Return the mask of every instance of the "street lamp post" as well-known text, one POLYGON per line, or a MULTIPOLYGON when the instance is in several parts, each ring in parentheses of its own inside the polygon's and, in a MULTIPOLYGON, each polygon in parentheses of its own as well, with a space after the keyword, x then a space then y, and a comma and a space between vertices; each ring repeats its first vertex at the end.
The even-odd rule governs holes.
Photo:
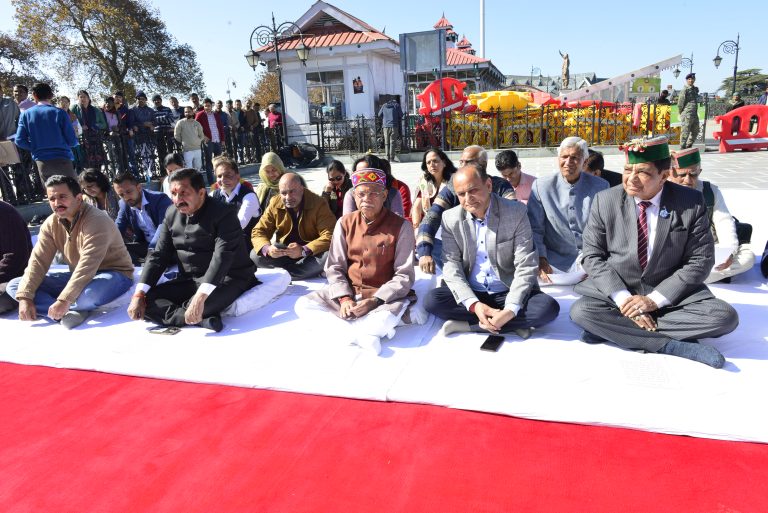
POLYGON ((737 41, 727 40, 721 43, 718 47, 716 56, 713 60, 716 68, 719 68, 720 63, 722 62, 722 58, 719 53, 722 47, 723 52, 729 54, 735 54, 735 58, 733 80, 732 95, 736 93, 736 83, 738 64, 738 55, 740 47, 739 44, 739 35, 737 32, 737 41))
POLYGON ((228 96, 228 99, 231 100, 231 95, 230 86, 234 88, 237 88, 236 83, 232 77, 227 77, 227 87, 226 92, 228 96))
POLYGON ((254 49, 254 40, 259 48, 263 48, 272 45, 275 55, 281 105, 283 113, 282 129, 284 142, 288 144, 287 119, 287 107, 285 101, 282 73, 282 68, 280 61, 279 45, 283 42, 298 37, 300 42, 296 49, 298 57, 305 67, 310 48, 304 43, 304 38, 299 26, 289 21, 276 25, 274 14, 272 12, 272 26, 263 25, 257 26, 252 32, 250 38, 250 50, 245 56, 249 66, 256 70, 257 66, 262 63, 259 58, 259 54, 254 49), (293 28, 294 33, 285 33, 293 28))
POLYGON ((693 53, 690 58, 683 57, 680 64, 678 68, 677 68, 672 72, 675 78, 678 78, 681 72, 679 68, 681 67, 690 69, 690 73, 693 73, 693 53))

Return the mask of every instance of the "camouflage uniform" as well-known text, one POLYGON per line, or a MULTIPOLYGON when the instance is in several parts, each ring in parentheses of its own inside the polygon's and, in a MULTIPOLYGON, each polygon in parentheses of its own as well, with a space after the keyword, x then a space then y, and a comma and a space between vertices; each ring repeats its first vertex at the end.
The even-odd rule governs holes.
POLYGON ((698 114, 698 100, 699 90, 696 86, 686 85, 679 95, 678 103, 681 126, 680 150, 691 147, 698 138, 700 124, 698 114))

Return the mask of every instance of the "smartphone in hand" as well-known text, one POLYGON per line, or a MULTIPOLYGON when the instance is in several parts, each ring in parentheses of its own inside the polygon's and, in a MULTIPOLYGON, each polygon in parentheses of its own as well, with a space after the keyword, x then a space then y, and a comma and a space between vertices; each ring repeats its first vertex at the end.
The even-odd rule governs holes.
POLYGON ((497 352, 500 348, 504 342, 504 337, 499 335, 489 335, 479 349, 492 352, 497 352))

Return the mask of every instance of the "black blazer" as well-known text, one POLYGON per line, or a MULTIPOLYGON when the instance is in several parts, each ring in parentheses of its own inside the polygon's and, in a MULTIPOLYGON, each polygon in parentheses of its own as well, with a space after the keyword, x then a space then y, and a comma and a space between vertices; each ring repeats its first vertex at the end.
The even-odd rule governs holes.
POLYGON ((166 267, 174 262, 174 257, 178 257, 180 277, 191 277, 198 283, 209 283, 216 286, 237 280, 246 283, 252 283, 256 269, 248 254, 235 210, 228 205, 216 201, 206 195, 203 206, 194 214, 190 216, 180 213, 173 205, 168 209, 163 222, 159 229, 156 247, 148 256, 139 282, 155 286, 166 267))

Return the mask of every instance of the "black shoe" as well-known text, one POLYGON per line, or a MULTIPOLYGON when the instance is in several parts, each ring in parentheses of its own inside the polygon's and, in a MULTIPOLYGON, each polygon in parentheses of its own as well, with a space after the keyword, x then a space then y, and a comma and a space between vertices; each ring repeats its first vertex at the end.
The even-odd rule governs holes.
POLYGON ((200 324, 201 327, 212 330, 215 332, 220 332, 223 330, 224 326, 221 319, 220 315, 215 315, 204 319, 200 324))
POLYGON ((587 331, 583 331, 580 340, 586 343, 593 344, 598 344, 607 342, 609 341, 599 336, 587 331))
POLYGON ((37 215, 33 216, 31 220, 29 221, 28 226, 38 226, 42 224, 44 224, 43 223, 47 217, 47 215, 35 214, 37 215))

